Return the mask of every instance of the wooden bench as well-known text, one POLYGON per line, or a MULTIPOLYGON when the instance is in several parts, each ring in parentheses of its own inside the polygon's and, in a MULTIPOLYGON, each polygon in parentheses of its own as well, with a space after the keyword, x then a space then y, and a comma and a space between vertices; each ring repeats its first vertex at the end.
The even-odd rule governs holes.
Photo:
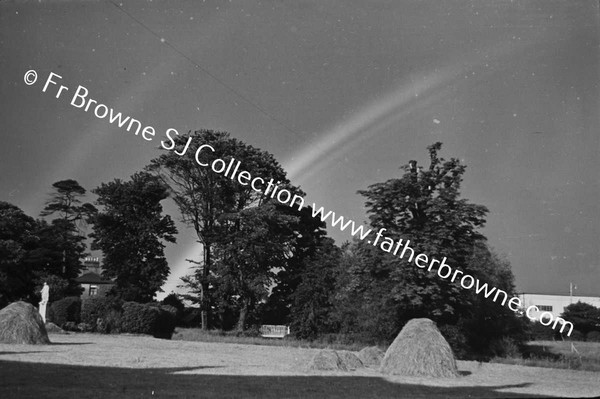
POLYGON ((267 338, 284 338, 285 336, 290 334, 290 330, 289 326, 281 325, 261 325, 260 329, 260 333, 262 337, 267 338))

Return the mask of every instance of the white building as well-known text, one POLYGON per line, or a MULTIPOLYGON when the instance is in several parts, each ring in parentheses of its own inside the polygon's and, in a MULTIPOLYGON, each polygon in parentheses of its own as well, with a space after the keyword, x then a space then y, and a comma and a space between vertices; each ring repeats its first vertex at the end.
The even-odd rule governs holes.
POLYGON ((566 307, 573 303, 582 302, 592 305, 596 307, 600 307, 600 297, 582 296, 535 294, 524 293, 519 295, 524 310, 534 305, 538 310, 535 308, 530 308, 529 315, 532 317, 538 319, 542 313, 547 312, 552 314, 554 319, 555 318, 559 317, 564 311, 566 307))

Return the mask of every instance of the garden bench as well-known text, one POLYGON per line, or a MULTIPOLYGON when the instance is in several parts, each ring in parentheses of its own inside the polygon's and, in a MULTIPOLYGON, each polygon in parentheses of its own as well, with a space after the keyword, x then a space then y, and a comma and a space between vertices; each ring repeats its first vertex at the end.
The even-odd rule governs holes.
POLYGON ((290 334, 290 330, 289 326, 281 325, 261 325, 260 329, 260 333, 262 337, 267 338, 284 338, 285 336, 290 334))

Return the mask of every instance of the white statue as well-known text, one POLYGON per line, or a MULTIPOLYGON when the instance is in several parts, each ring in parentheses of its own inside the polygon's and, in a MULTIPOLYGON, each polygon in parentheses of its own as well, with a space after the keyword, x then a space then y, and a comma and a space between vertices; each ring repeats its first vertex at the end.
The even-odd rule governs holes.
POLYGON ((46 309, 49 298, 49 291, 50 287, 45 281, 42 289, 41 292, 41 302, 39 302, 39 312, 45 324, 46 321, 46 309))

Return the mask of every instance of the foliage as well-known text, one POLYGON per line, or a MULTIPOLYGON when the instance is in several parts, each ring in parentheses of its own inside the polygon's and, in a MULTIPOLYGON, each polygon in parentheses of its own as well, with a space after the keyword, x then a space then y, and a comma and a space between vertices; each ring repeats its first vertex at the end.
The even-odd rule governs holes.
POLYGON ((56 301, 52 302, 48 311, 48 319, 57 325, 62 328, 67 322, 79 323, 81 316, 81 299, 78 297, 67 297, 56 301))
POLYGON ((590 331, 592 332, 588 332, 586 336, 586 341, 591 342, 600 342, 600 331, 590 331))
MULTIPOLYGON (((244 329, 249 311, 264 294, 264 285, 271 279, 269 267, 276 266, 269 262, 281 257, 282 253, 255 251, 261 243, 251 241, 266 237, 263 229, 285 224, 284 220, 276 220, 277 216, 262 209, 248 209, 260 208, 263 204, 274 201, 262 191, 257 193, 250 185, 243 185, 230 178, 212 171, 210 167, 202 166, 198 162, 208 165, 218 158, 229 164, 231 160, 241 162, 240 172, 244 170, 254 177, 261 177, 266 182, 276 183, 281 188, 285 187, 293 193, 301 193, 290 186, 283 170, 272 155, 231 137, 228 133, 202 130, 174 138, 173 147, 170 151, 153 160, 148 168, 169 185, 172 195, 180 210, 184 222, 193 227, 202 246, 202 261, 193 261, 197 266, 195 273, 182 279, 193 294, 185 298, 200 304, 202 312, 202 325, 206 330, 209 326, 209 310, 220 311, 231 307, 239 314, 238 326, 244 329), (261 231, 250 238, 246 236, 253 221, 261 224, 261 231), (254 261, 261 262, 257 266, 254 261)), ((285 237, 272 236, 271 240, 277 244, 275 250, 285 248, 285 237)))
POLYGON ((178 311, 183 311, 185 307, 184 303, 181 300, 178 295, 173 292, 172 292, 163 299, 162 302, 163 305, 168 305, 173 307, 178 311))
POLYGON ((81 322, 87 324, 92 331, 96 330, 99 319, 105 319, 109 312, 114 311, 120 312, 122 308, 122 301, 121 301, 112 297, 91 296, 82 300, 81 313, 81 322))
MULTIPOLYGON (((290 248, 290 254, 285 262, 280 267, 275 277, 275 285, 267 300, 260 308, 261 319, 263 324, 287 325, 291 323, 294 315, 298 313, 295 306, 300 304, 295 294, 304 277, 308 263, 317 261, 319 255, 326 255, 327 251, 322 251, 323 247, 327 241, 326 224, 319 219, 312 217, 312 207, 306 206, 299 210, 290 207, 286 211, 298 219, 293 227, 295 234, 295 238, 290 248)), ((310 284, 305 284, 305 289, 310 288, 310 284)))
POLYGON ((579 331, 585 335, 589 332, 594 331, 600 331, 600 309, 592 305, 579 301, 577 303, 568 305, 564 310, 561 317, 574 324, 579 331))
POLYGON ((27 300, 33 303, 35 297, 34 266, 30 260, 31 251, 38 245, 39 240, 36 234, 38 225, 34 219, 27 215, 18 207, 9 203, 0 201, 0 309, 11 303, 21 299, 27 300))
POLYGON ((223 233, 216 247, 215 254, 216 259, 213 277, 210 284, 215 287, 216 295, 226 304, 232 303, 230 298, 235 297, 235 302, 238 306, 239 316, 237 323, 237 329, 242 330, 246 329, 249 313, 255 309, 257 303, 265 300, 274 281, 276 274, 275 269, 285 264, 289 252, 290 244, 294 237, 293 227, 296 221, 294 217, 278 211, 276 205, 272 203, 266 203, 260 206, 242 210, 234 214, 225 215, 223 233))
POLYGON ((144 304, 133 302, 125 302, 123 305, 123 310, 120 321, 120 328, 122 332, 153 335, 154 337, 170 339, 175 327, 175 316, 173 312, 153 304, 144 304))
POLYGON ((182 327, 191 328, 202 327, 201 309, 194 307, 184 307, 183 314, 181 320, 179 324, 182 327))
POLYGON ((543 325, 537 321, 529 323, 527 330, 527 339, 530 341, 552 340, 556 337, 556 332, 548 327, 543 325))
POLYGON ((169 269, 163 250, 165 246, 162 241, 174 242, 177 231, 170 216, 162 216, 162 207, 160 202, 168 197, 168 189, 154 176, 144 171, 133 175, 129 181, 123 181, 116 179, 112 182, 102 184, 92 191, 98 195, 97 203, 103 207, 102 211, 97 213, 94 219, 94 232, 90 236, 94 238, 92 248, 102 250, 104 255, 104 277, 115 278, 116 285, 113 289, 116 295, 123 300, 133 300, 141 302, 151 301, 168 277, 169 269))
POLYGON ((445 338, 452 349, 456 358, 459 359, 465 359, 469 357, 470 351, 465 335, 462 329, 455 325, 442 325, 439 329, 441 333, 445 338))
POLYGON ((125 302, 123 305, 123 310, 121 327, 123 332, 145 334, 150 334, 154 331, 158 316, 157 308, 152 307, 136 302, 125 302))
POLYGON ((292 310, 290 315, 291 327, 296 337, 301 339, 314 338, 321 334, 333 332, 337 330, 333 320, 333 294, 336 288, 336 278, 340 264, 341 250, 334 243, 332 239, 327 239, 320 244, 312 258, 308 260, 301 276, 300 281, 292 296, 292 310))
POLYGON ((96 212, 96 208, 88 203, 82 203, 81 198, 86 194, 86 190, 75 180, 69 179, 56 182, 52 185, 53 190, 40 216, 55 216, 50 224, 46 223, 41 225, 40 234, 42 242, 37 258, 46 264, 42 266, 48 274, 53 274, 67 280, 69 284, 64 293, 66 295, 79 295, 81 292, 79 284, 75 281, 82 268, 82 260, 86 255, 85 237, 82 230, 87 224, 96 212))
MULTIPOLYGON (((458 280, 454 282, 438 277, 435 267, 431 272, 416 267, 407 261, 408 256, 393 255, 366 241, 356 241, 345 248, 342 262, 345 266, 339 272, 335 300, 335 314, 342 333, 370 333, 379 340, 392 340, 409 319, 424 317, 434 320, 452 339, 454 348, 464 357, 468 354, 491 355, 490 345, 510 337, 518 344, 525 339, 525 322, 503 306, 461 287, 458 280)), ((367 212, 374 232, 384 229, 383 234, 395 241, 402 239, 417 253, 424 253, 439 260, 446 258, 445 263, 505 291, 509 295, 514 292, 514 279, 508 262, 493 252, 485 243, 486 239, 478 230, 484 225, 487 208, 481 205, 472 204, 460 197, 461 182, 467 167, 454 158, 447 161, 438 156, 442 143, 436 143, 428 147, 430 164, 425 168, 418 167, 415 160, 400 168, 405 172, 401 177, 374 184, 359 193, 366 197, 367 212)))

